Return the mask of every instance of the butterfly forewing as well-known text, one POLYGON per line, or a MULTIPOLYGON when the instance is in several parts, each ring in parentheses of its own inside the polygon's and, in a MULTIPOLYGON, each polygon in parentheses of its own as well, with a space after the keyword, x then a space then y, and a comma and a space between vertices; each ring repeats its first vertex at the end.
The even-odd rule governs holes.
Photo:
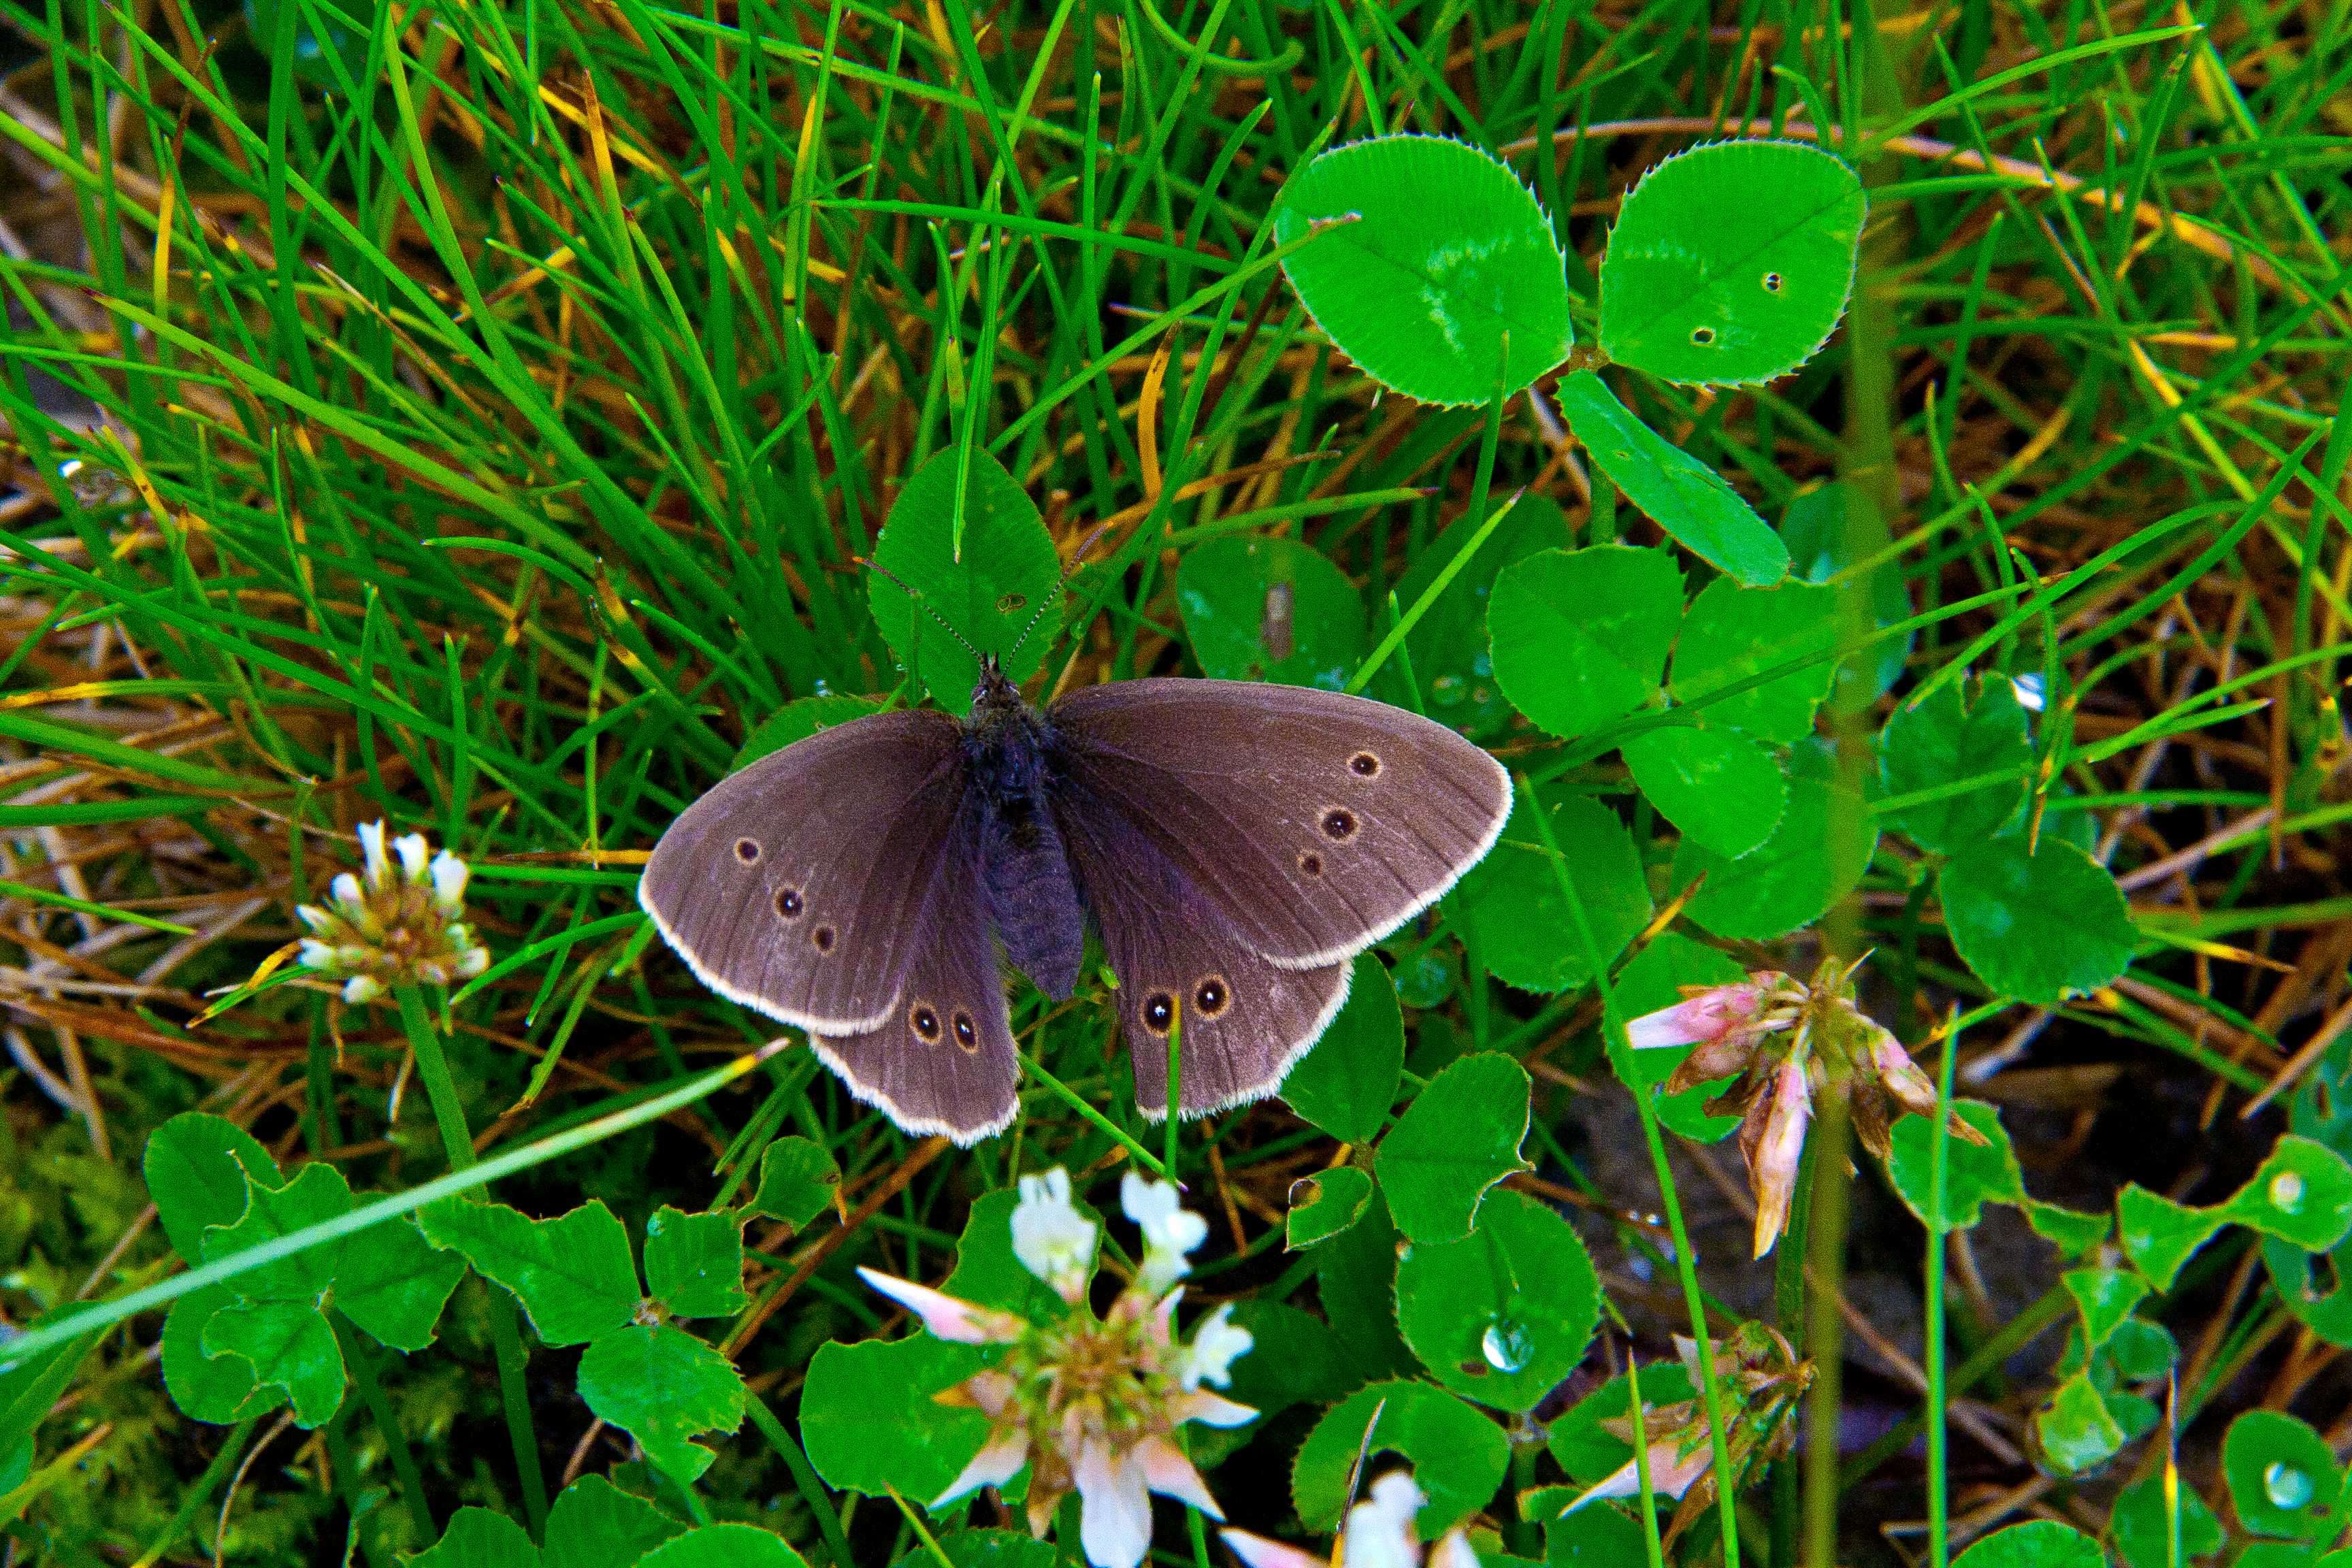
MULTIPOLYGON (((1440 724, 1389 705, 1315 689, 1200 679, 1151 679, 1091 687, 1062 698, 1049 710, 1066 789, 1112 809, 1223 914, 1240 942, 1282 968, 1311 969, 1341 963, 1434 901, 1492 846, 1509 813, 1509 775, 1480 748, 1440 724)), ((1108 943, 1113 917, 1097 906, 1108 943)))
POLYGON ((1181 1016, 1181 1111, 1196 1116, 1273 1094, 1292 1065, 1313 1045, 1345 1000, 1351 971, 1346 963, 1307 969, 1278 966, 1251 950, 1226 915, 1131 822, 1123 807, 1090 795, 1081 784, 1066 782, 1054 801, 1055 814, 1086 904, 1093 916, 1118 984, 1116 1002, 1132 1064, 1138 1108, 1155 1121, 1166 1113, 1167 1045, 1171 1025, 1181 1016))
POLYGON ((903 711, 867 716, 818 733, 754 762, 723 781, 678 816, 654 849, 639 886, 639 901, 700 979, 731 1000, 812 1031, 845 1033, 875 1029, 892 1016, 916 959, 933 868, 959 820, 967 782, 954 723, 938 712, 903 711))
POLYGON ((924 877, 930 897, 917 917, 919 937, 913 963, 891 1014, 864 1032, 813 1037, 812 1046, 859 1100, 879 1106, 905 1131, 945 1134, 962 1146, 1003 1130, 1014 1117, 1019 1068, 1003 973, 990 925, 973 813, 965 811, 924 877))

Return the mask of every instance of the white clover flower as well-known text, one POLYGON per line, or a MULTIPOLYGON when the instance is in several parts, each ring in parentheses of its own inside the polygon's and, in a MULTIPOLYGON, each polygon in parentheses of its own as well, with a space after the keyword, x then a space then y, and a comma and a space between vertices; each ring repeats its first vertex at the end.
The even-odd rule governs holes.
POLYGON ((359 827, 363 863, 362 874, 341 873, 331 880, 327 906, 299 906, 296 915, 312 934, 299 944, 299 962, 306 968, 345 981, 342 998, 354 1005, 373 1000, 393 987, 419 984, 442 985, 485 972, 490 958, 461 921, 467 867, 446 849, 434 857, 423 835, 406 835, 386 847, 384 823, 378 821, 359 827))
POLYGON ((1408 1471, 1393 1471, 1371 1482, 1367 1498, 1351 1508, 1341 1529, 1339 1547, 1329 1564, 1309 1552, 1233 1529, 1220 1533, 1246 1568, 1478 1568, 1479 1560, 1462 1526, 1451 1528, 1425 1555, 1417 1537, 1416 1516, 1427 1500, 1408 1471))
POLYGON ((1230 1322, 1231 1304, 1223 1304, 1198 1325, 1181 1367, 1179 1377, 1187 1392, 1196 1391, 1203 1380, 1222 1388, 1229 1384, 1231 1363, 1254 1347, 1254 1335, 1230 1322))
POLYGON ((1148 1182, 1130 1170, 1122 1179, 1121 1198, 1123 1212, 1142 1229, 1147 1250, 1138 1282, 1155 1296, 1191 1272, 1187 1254, 1202 1244, 1208 1232, 1205 1217, 1180 1208, 1180 1193, 1173 1184, 1148 1182))
POLYGON ((1014 1257, 1030 1271, 1071 1303, 1079 1299, 1092 1272, 1097 1226, 1078 1214, 1071 1202, 1067 1170, 1057 1167, 1040 1175, 1024 1175, 1019 1180, 1020 1201, 1010 1221, 1014 1257))

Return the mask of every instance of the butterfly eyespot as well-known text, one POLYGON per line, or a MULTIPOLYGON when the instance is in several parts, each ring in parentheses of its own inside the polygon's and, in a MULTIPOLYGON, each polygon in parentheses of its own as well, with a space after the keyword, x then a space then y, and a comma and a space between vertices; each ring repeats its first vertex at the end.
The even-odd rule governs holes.
POLYGON ((1358 832, 1359 823, 1354 814, 1343 807, 1332 807, 1325 813, 1320 821, 1320 828, 1324 836, 1335 842, 1343 842, 1358 832))
POLYGON ((761 845, 749 838, 738 838, 733 847, 733 853, 738 861, 746 865, 755 864, 760 858, 761 853, 761 845))
POLYGON ((1164 1037, 1169 1033, 1173 1022, 1175 1011, 1174 997, 1166 992, 1156 992, 1146 998, 1142 1009, 1141 1017, 1146 1029, 1156 1036, 1164 1037))
POLYGON ((1376 777, 1381 772, 1382 765, 1378 756, 1368 751, 1360 751, 1349 759, 1349 766, 1351 772, 1358 776, 1367 778, 1376 777))
POLYGON ((974 1021, 969 1014, 958 1010, 952 1016, 952 1027, 956 1042, 960 1048, 969 1054, 975 1054, 979 1048, 978 1033, 974 1021))
POLYGON ((1717 335, 1714 328, 1703 325, 1694 328, 1691 336, 1691 342, 1697 346, 1708 346, 1714 342, 1717 335))
POLYGON ((836 933, 833 926, 822 925, 814 930, 811 934, 812 943, 820 953, 829 952, 835 944, 836 933))
POLYGON ((1776 272, 1769 272, 1763 276, 1762 283, 1764 288, 1768 292, 1779 293, 1783 283, 1780 275, 1776 272))
POLYGON ((1200 981, 1196 987, 1194 1000, 1197 1010, 1202 1017, 1213 1017, 1224 1011, 1231 1000, 1230 990, 1223 976, 1213 974, 1200 981))
POLYGON ((1310 851, 1302 853, 1297 858, 1297 867, 1304 875, 1310 877, 1319 877, 1322 873, 1323 866, 1319 855, 1310 851))
POLYGON ((773 906, 778 915, 784 920, 791 921, 798 919, 803 910, 804 903, 802 896, 797 889, 788 888, 778 890, 773 899, 773 906))
POLYGON ((912 1030, 924 1043, 937 1043, 942 1033, 941 1022, 938 1014, 929 1005, 919 1003, 909 1012, 909 1024, 912 1030))

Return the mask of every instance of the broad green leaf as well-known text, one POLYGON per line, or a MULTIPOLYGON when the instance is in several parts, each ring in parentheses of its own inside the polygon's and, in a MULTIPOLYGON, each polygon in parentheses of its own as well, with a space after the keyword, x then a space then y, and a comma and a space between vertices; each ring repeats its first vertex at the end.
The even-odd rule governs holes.
POLYGON ((2226 1218, 2312 1252, 2326 1252, 2344 1241, 2352 1228, 2352 1165, 2333 1150, 2313 1140, 2290 1134, 2280 1137, 2271 1154, 2246 1184, 2215 1211, 2226 1218))
MULTIPOLYGON (((245 1214, 232 1226, 209 1227, 203 1235, 204 1261, 211 1263, 348 1213, 351 1205, 350 1188, 338 1169, 322 1161, 304 1165, 284 1188, 253 1184, 245 1214)), ((343 1244, 332 1244, 310 1248, 244 1273, 228 1283, 242 1301, 295 1301, 314 1307, 335 1283, 343 1244)))
POLYGON ((1511 1057, 1490 1052, 1464 1057, 1433 1078, 1379 1146, 1378 1175, 1399 1231, 1416 1243, 1445 1242, 1467 1236, 1486 1192, 1511 1172, 1531 1169, 1518 1155, 1529 1120, 1530 1085, 1525 1069, 1511 1057))
POLYGON ((2086 1373, 2078 1373, 2061 1384, 2048 1403, 2033 1414, 2031 1429, 2046 1468, 2059 1475, 2076 1475, 2094 1468, 2109 1459, 2129 1437, 2110 1411, 2105 1399, 2086 1373))
MULTIPOLYGON (((2232 1562, 2231 1568, 2315 1568, 2320 1560, 2318 1544, 2312 1542, 2267 1540, 2249 1542, 2232 1562)), ((2328 1553, 2328 1560, 2341 1559, 2352 1563, 2352 1549, 2328 1553)))
POLYGON ((1331 1531, 1348 1505, 1347 1484, 1369 1437, 1369 1456, 1393 1451, 1412 1461, 1415 1481, 1429 1500, 1419 1514, 1419 1533, 1430 1541, 1487 1502, 1505 1474, 1510 1443, 1498 1424, 1450 1394, 1428 1383, 1398 1381, 1370 1384, 1327 1413, 1299 1448, 1293 1468, 1293 1502, 1301 1521, 1309 1531, 1331 1531))
POLYGON ((2093 1538, 2068 1526, 2053 1521, 2034 1521, 2005 1528, 1978 1541, 1955 1560, 1953 1568, 2106 1568, 2105 1554, 2093 1538))
POLYGON ((621 1490, 604 1477, 583 1476, 557 1497, 548 1518, 544 1558, 545 1568, 609 1568, 614 1564, 635 1563, 645 1552, 682 1532, 684 1527, 647 1502, 621 1490))
MULTIPOLYGON (((946 1531, 937 1537, 937 1547, 951 1568, 1054 1568, 1058 1559, 1054 1543, 1034 1539, 1024 1530, 982 1529, 946 1531)), ((893 1568, 940 1568, 940 1558, 919 1542, 893 1564, 893 1568)))
POLYGON ((2029 858, 2023 835, 2011 835, 1981 842, 1957 853, 1942 870, 1939 891, 1952 943, 1973 970, 1997 993, 2038 1005, 2053 1005, 2070 993, 2088 993, 2124 973, 2137 939, 2124 897, 2108 871, 2076 847, 2046 834, 2029 858))
POLYGON ((1601 343, 1610 359, 1673 382, 1752 385, 1796 370, 1825 345, 1852 293, 1866 202, 1859 178, 1845 163, 1819 148, 1797 142, 1744 139, 1696 146, 1650 169, 1624 199, 1601 268, 1601 343))
POLYGON ((686 1214, 665 1205, 647 1220, 643 1265, 647 1292, 675 1317, 689 1319, 730 1316, 747 1304, 741 1287, 743 1251, 740 1219, 731 1212, 686 1214))
POLYGON ((317 1307, 269 1300, 252 1306, 229 1305, 216 1311, 202 1330, 202 1349, 207 1356, 236 1356, 249 1363, 259 1385, 284 1389, 294 1406, 298 1425, 313 1430, 333 1416, 344 1392, 346 1372, 331 1325, 317 1307))
POLYGON ((2089 1268, 2067 1271, 2061 1280, 2074 1300, 2082 1321, 2084 1346, 2093 1352, 2101 1348, 2152 1289, 2143 1277, 2122 1269, 2089 1268))
MULTIPOLYGON (((1549 1425, 1549 1448, 1566 1474, 1581 1486, 1596 1483, 1619 1469, 1634 1453, 1630 1443, 1607 1429, 1603 1423, 1621 1421, 1631 1415, 1631 1381, 1622 1373, 1581 1398, 1549 1425)), ((1676 1361, 1660 1361, 1642 1364, 1638 1370, 1644 1411, 1670 1405, 1694 1397, 1695 1391, 1685 1368, 1676 1361)))
POLYGON ((774 1533, 749 1523, 722 1523, 701 1526, 662 1544, 637 1561, 636 1568, 807 1568, 805 1558, 774 1533))
MULTIPOLYGON (((1657 936, 1618 973, 1615 982, 1617 1007, 1629 1020, 1674 1005, 1683 1000, 1682 988, 1712 986, 1740 980, 1747 972, 1730 955, 1675 931, 1657 936)), ((1716 1142, 1738 1126, 1738 1115, 1707 1116, 1703 1106, 1719 1091, 1719 1085, 1702 1084, 1654 1101, 1661 1121, 1672 1131, 1699 1142, 1716 1142)), ((1652 1089, 1670 1078, 1695 1047, 1685 1047, 1638 1050, 1632 1056, 1640 1088, 1652 1089)))
POLYGON ((2352 1158, 2352 1030, 2338 1035, 2298 1084, 2290 1106, 2290 1126, 2294 1132, 2326 1144, 2339 1153, 2352 1158))
POLYGON ((1361 1220, 1317 1250, 1318 1295, 1326 1320, 1345 1346, 1351 1368, 1365 1377, 1417 1375, 1418 1366, 1398 1331, 1394 1308, 1394 1283, 1398 1263, 1399 1236, 1382 1194, 1376 1188, 1361 1220))
POLYGON ((1823 661, 1731 695, 1718 696, 1793 659, 1824 652, 1840 641, 1839 591, 1792 581, 1769 588, 1744 588, 1719 579, 1696 596, 1684 618, 1675 646, 1671 691, 1676 704, 1696 709, 1704 724, 1770 740, 1794 741, 1812 732, 1814 712, 1829 690, 1834 667, 1823 661))
POLYGON ((2105 1213, 2082 1213, 2029 1198, 2022 1206, 2029 1224, 2035 1233, 2054 1244, 2063 1258, 2080 1257, 2107 1240, 2115 1226, 2114 1215, 2105 1213))
MULTIPOLYGON (((1945 1203, 1935 1227, 1942 1231, 1970 1228, 1978 1223, 1985 1202, 2021 1204, 2027 1201, 2020 1164, 1995 1108, 1977 1101, 1955 1100, 1952 1107, 1959 1117, 1990 1142, 1981 1146, 1948 1132, 1945 1203)), ((1888 1178, 1908 1208, 1925 1224, 1931 1223, 1933 1120, 1924 1116, 1904 1115, 1890 1128, 1890 1150, 1886 1166, 1888 1178)))
POLYGON ((1645 1541, 1643 1528, 1622 1509, 1606 1502, 1589 1504, 1570 1514, 1562 1512, 1574 1499, 1575 1488, 1538 1489, 1529 1500, 1540 1500, 1534 1516, 1542 1520, 1546 1532, 1546 1562, 1549 1568, 1630 1568, 1645 1561, 1645 1541))
POLYGON ((2343 1478, 2328 1445, 2310 1426, 2296 1417, 2269 1409, 2245 1410, 2232 1421, 2222 1443, 2222 1469, 2239 1522, 2248 1531, 2274 1537, 2310 1537, 2329 1522, 2342 1489, 2343 1478))
POLYGON ((1041 516, 1018 482, 985 450, 973 451, 965 486, 961 560, 952 552, 958 466, 953 447, 933 457, 904 485, 875 544, 867 596, 873 618, 901 667, 919 666, 922 687, 951 715, 967 713, 980 668, 971 649, 999 656, 1004 675, 1017 684, 1034 673, 1060 625, 1061 605, 1052 603, 1060 574, 1057 554, 1041 516), (908 590, 923 596, 919 605, 908 590))
POLYGON ((462 1258, 430 1247, 412 1217, 404 1216, 349 1237, 341 1245, 332 1301, 351 1321, 380 1342, 405 1352, 420 1351, 432 1344, 439 1314, 467 1270, 462 1258))
POLYGON ((1685 908, 1690 919, 1717 937, 1759 939, 1780 936, 1822 916, 1858 884, 1875 847, 1878 829, 1858 796, 1805 775, 1789 777, 1789 803, 1772 835, 1761 847, 1737 859, 1726 859, 1688 837, 1678 847, 1670 880, 1678 890, 1704 873, 1707 880, 1685 908))
POLYGON ((1526 1194, 1505 1190, 1482 1204, 1473 1234, 1458 1242, 1412 1246, 1398 1264, 1398 1320, 1409 1344, 1441 1382, 1468 1398, 1507 1411, 1529 1411, 1580 1363, 1599 1313, 1599 1285, 1591 1258, 1579 1237, 1556 1213, 1526 1194))
POLYGON ((2178 1363, 2179 1344, 2168 1329, 2144 1319, 2129 1318, 2116 1324, 2102 1349, 2122 1382, 2138 1383, 2159 1375, 2178 1363))
POLYGON ((594 1414, 635 1437, 652 1462, 683 1485, 698 1478, 717 1456, 712 1449, 688 1440, 698 1433, 732 1434, 743 1419, 745 1392, 734 1364, 711 1346, 670 1325, 631 1325, 595 1340, 582 1356, 576 1375, 579 1395, 594 1414))
POLYGON ((1283 1080, 1279 1093, 1298 1115, 1339 1142, 1362 1144, 1371 1142, 1385 1124, 1396 1098, 1404 1052, 1403 1028, 1396 987, 1384 965, 1370 952, 1355 958, 1349 998, 1328 1028, 1283 1080))
MULTIPOLYGON (((2151 1476, 2125 1489, 2110 1515, 2110 1532, 2129 1568, 2169 1568, 2171 1531, 2163 1476, 2151 1476)), ((2225 1538, 2220 1523, 2192 1486, 2182 1485, 2177 1489, 2181 1557, 2185 1561, 2208 1556, 2220 1550, 2225 1538)))
POLYGON ((1332 1325, 1297 1308, 1254 1298, 1236 1304, 1232 1321, 1253 1334, 1252 1351, 1233 1363, 1231 1384, 1223 1394, 1266 1416, 1295 1404, 1327 1405, 1339 1401, 1365 1381, 1361 1369, 1354 1364, 1339 1334, 1332 1325))
POLYGON ((1623 405, 1596 373, 1580 370, 1561 378, 1557 396, 1572 432, 1622 495, 1680 544, 1738 582, 1752 586, 1769 586, 1788 574, 1789 552, 1779 536, 1721 475, 1658 436, 1623 405))
POLYGON ((165 1321, 162 1343, 162 1368, 166 1388, 180 1411, 194 1419, 225 1426, 277 1404, 277 1396, 264 1394, 251 1362, 233 1353, 210 1354, 205 1347, 204 1333, 215 1313, 236 1303, 234 1292, 226 1285, 211 1285, 195 1289, 173 1303, 165 1321))
MULTIPOLYGON (((2321 1258, 2276 1237, 2264 1237, 2262 1246, 2265 1264, 2283 1303, 2303 1323, 2323 1341, 2342 1347, 2352 1347, 2352 1244, 2342 1245, 2321 1258)), ((170 1341, 167 1324, 166 1369, 168 1378, 170 1341)))
POLYGON ((1466 143, 1433 136, 1396 135, 1336 146, 1315 158, 1287 181, 1274 216, 1276 240, 1286 247, 1324 225, 1334 226, 1284 262, 1293 289, 1318 325, 1374 381, 1424 403, 1460 405, 1515 395, 1564 359, 1572 344, 1564 261, 1550 220, 1513 171, 1466 143))
POLYGON ((584 1343, 633 1321, 641 1299, 625 1229, 599 1198, 551 1220, 536 1221, 508 1206, 450 1198, 418 1211, 419 1226, 435 1247, 457 1250, 476 1270, 518 1296, 541 1341, 551 1345, 584 1343))
MULTIPOLYGON (((1561 893, 1559 870, 1528 818, 1525 799, 1515 799, 1510 817, 1497 844, 1446 898, 1447 919, 1465 934, 1476 962, 1505 983, 1525 991, 1549 992, 1580 987, 1592 978, 1586 950, 1561 893)), ((1546 802, 1560 861, 1568 868, 1602 963, 1612 961, 1651 919, 1653 904, 1632 836, 1613 812, 1588 797, 1571 796, 1546 802)))
POLYGON ((247 1174, 256 1183, 277 1188, 284 1182, 275 1163, 256 1138, 225 1119, 200 1112, 184 1112, 166 1121, 149 1137, 143 1158, 144 1181, 167 1237, 183 1259, 193 1265, 204 1261, 203 1240, 206 1226, 235 1225, 247 1207, 247 1174))
POLYGON ((1949 856, 1984 844, 2019 815, 2034 758, 2025 713, 2006 679, 1988 679, 1972 710, 1964 709, 1958 684, 1945 687, 1919 705, 1899 704, 1880 736, 1880 771, 1885 795, 1900 796, 1995 773, 2013 772, 2015 780, 1885 814, 1885 822, 1925 849, 1949 856))
POLYGON ((773 1140, 761 1152, 758 1182, 752 1196, 738 1212, 743 1218, 756 1213, 802 1227, 832 1205, 842 1177, 836 1162, 823 1146, 805 1137, 789 1136, 773 1140))
MULTIPOLYGON (((408 1560, 409 1568, 534 1568, 541 1563, 541 1552, 524 1528, 503 1513, 481 1507, 470 1506, 459 1508, 450 1520, 439 1542, 429 1550, 408 1560)), ((625 1560, 607 1559, 608 1563, 625 1560)))
MULTIPOLYGON (((1013 1251, 1010 1221, 1019 1201, 1018 1190, 1007 1187, 985 1193, 971 1202, 957 1248, 955 1268, 939 1288, 948 1294, 985 1306, 1058 1316, 1062 1305, 1047 1286, 1022 1264, 1013 1251)), ((1073 1206, 1078 1214, 1096 1224, 1097 1247, 1102 1234, 1102 1215, 1075 1194, 1073 1206)))
POLYGON ((1609 543, 1576 551, 1549 550, 1528 556, 1497 576, 1488 612, 1495 676, 1514 705, 1531 721, 1552 733, 1570 737, 1586 734, 1657 699, 1683 609, 1681 573, 1670 552, 1609 543))
MULTIPOLYGON (((1406 647, 1430 717, 1474 734, 1508 717, 1510 711, 1496 678, 1490 651, 1491 601, 1500 573, 1538 552, 1570 541, 1572 532, 1557 505, 1542 496, 1522 495, 1407 634, 1406 647)), ((1462 517, 1424 547, 1393 588, 1401 612, 1410 612, 1439 573, 1446 569, 1476 531, 1482 520, 1462 517)))
POLYGON ((1297 541, 1227 535, 1198 545, 1182 559, 1177 580, 1177 598, 1191 648, 1205 674, 1216 679, 1262 680, 1342 690, 1370 650, 1361 595, 1345 575, 1325 557, 1297 541))
POLYGON ((1286 1219, 1286 1248, 1295 1252, 1325 1241, 1353 1226, 1361 1218, 1371 1198, 1371 1177, 1358 1168, 1342 1165, 1295 1181, 1288 1194, 1290 1205, 1286 1219))
POLYGON ((2227 1216, 2217 1210, 2184 1206, 2131 1183, 2117 1196, 2118 1238, 2126 1255, 2159 1291, 2168 1290, 2181 1268, 2209 1238, 2227 1223, 2227 1216))
POLYGON ((870 698, 841 694, 826 694, 789 700, 753 729, 730 763, 729 773, 738 771, 750 763, 815 733, 879 710, 881 703, 870 698))
POLYGON ((1787 805, 1787 785, 1772 756, 1754 742, 1727 731, 1670 725, 1630 737, 1620 749, 1637 785, 1661 815, 1687 836, 1717 854, 1732 859, 1759 847, 1769 837, 1787 805))
MULTIPOLYGON (((1853 482, 1832 482, 1794 497, 1784 512, 1780 533, 1791 557, 1791 574, 1805 583, 1822 584, 1864 560, 1877 558, 1891 540, 1886 523, 1866 490, 1853 482)), ((1841 662, 1829 701, 1835 711, 1858 714, 1889 689, 1901 675, 1916 639, 1916 631, 1880 641, 1841 662)), ((1872 629, 1883 629, 1912 617, 1913 609, 1900 559, 1886 559, 1864 573, 1863 594, 1871 609, 1872 629)))
POLYGON ((893 1486, 909 1500, 927 1500, 942 1491, 980 1449, 988 1435, 990 1420, 975 1409, 939 1405, 932 1397, 980 1371, 982 1361, 978 1349, 922 1335, 898 1342, 827 1342, 819 1346, 810 1363, 801 1399, 801 1433, 810 1462, 830 1486, 885 1499, 893 1486))

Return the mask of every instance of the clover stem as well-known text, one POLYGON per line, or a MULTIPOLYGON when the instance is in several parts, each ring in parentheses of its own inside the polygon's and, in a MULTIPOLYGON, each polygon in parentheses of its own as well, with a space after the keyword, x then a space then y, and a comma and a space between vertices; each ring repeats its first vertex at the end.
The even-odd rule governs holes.
MULTIPOLYGON (((544 1538, 548 1505, 525 1378, 526 1352, 520 1340, 514 1300, 501 1289, 489 1291, 489 1312, 502 1400, 532 1539, 544 1538)), ((441 1042, 420 988, 402 985, 395 992, 405 1033, 416 1059, 452 1171, 473 1166, 477 1158, 460 1100, 441 1042)), ((467 1194, 468 1201, 488 1202, 487 1194, 478 1187, 467 1194)))

